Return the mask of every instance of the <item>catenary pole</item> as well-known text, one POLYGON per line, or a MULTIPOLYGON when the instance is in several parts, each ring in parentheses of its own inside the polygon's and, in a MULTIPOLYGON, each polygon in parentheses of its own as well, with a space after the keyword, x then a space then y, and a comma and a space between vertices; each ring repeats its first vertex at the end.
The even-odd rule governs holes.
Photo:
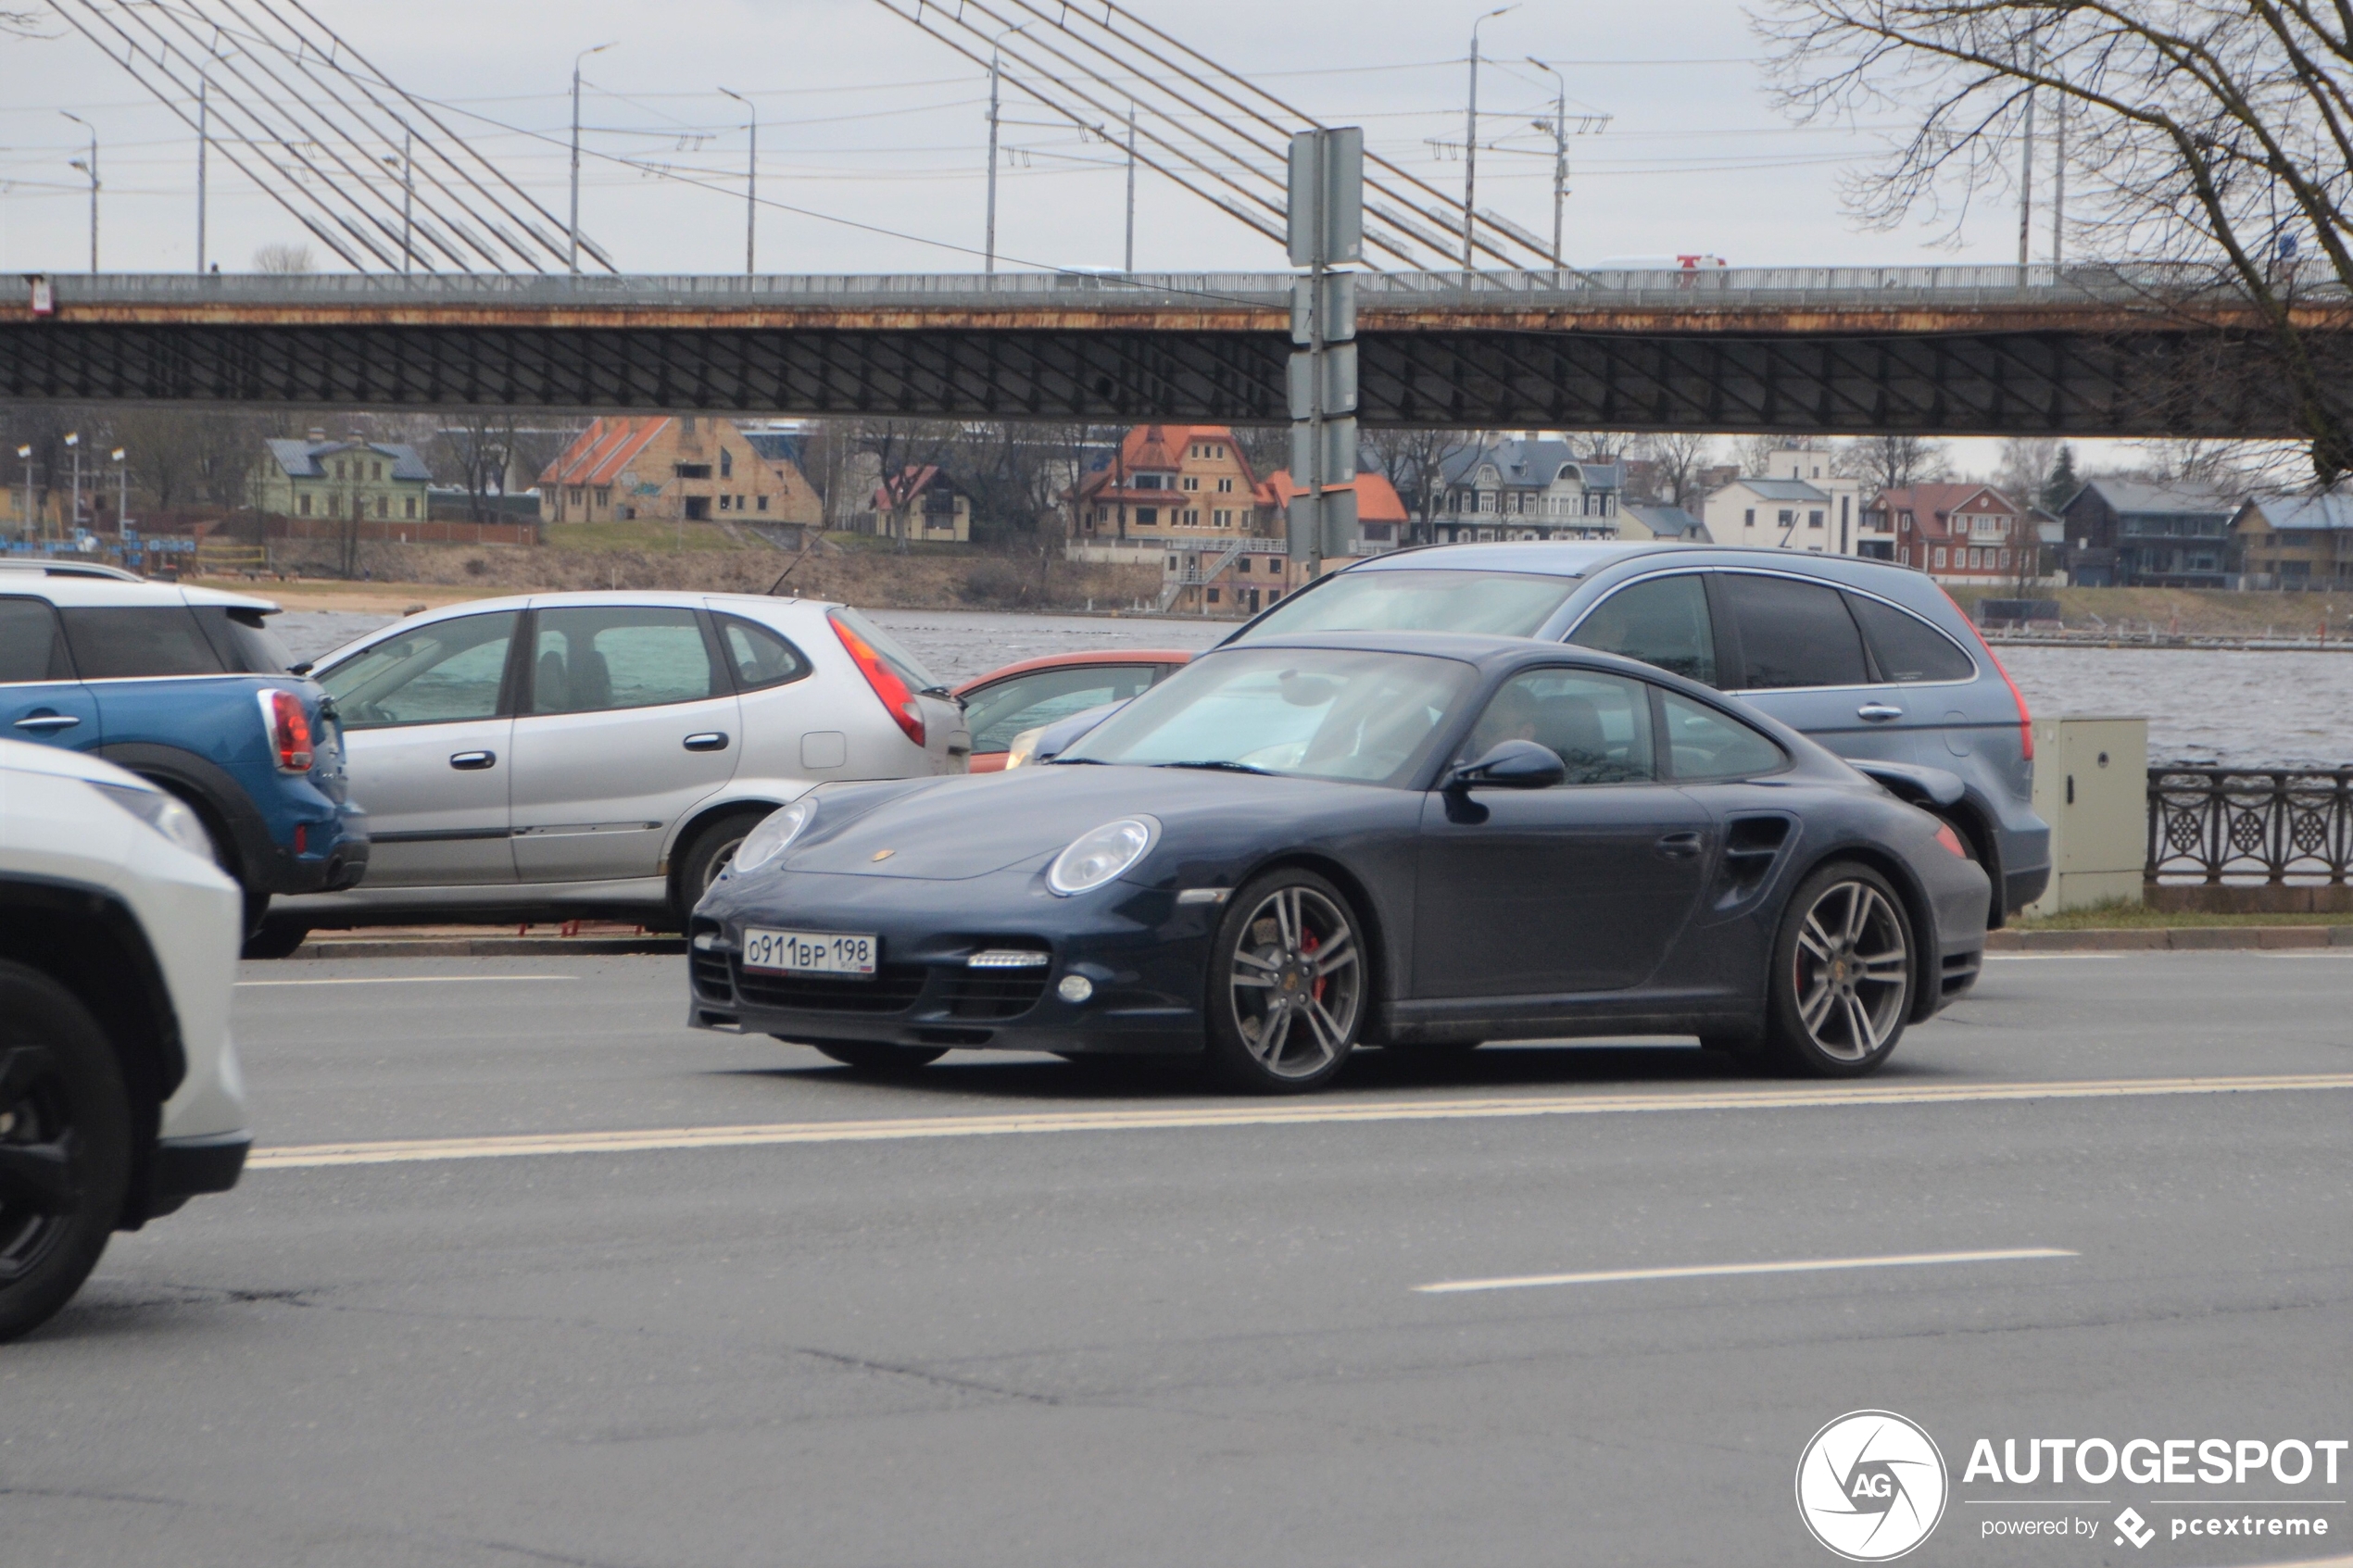
POLYGON ((1479 59, 1479 30, 1485 21, 1516 8, 1516 4, 1493 9, 1475 20, 1472 30, 1469 55, 1468 92, 1466 105, 1466 167, 1462 266, 1465 271, 1473 270, 1476 219, 1475 198, 1478 124, 1478 82, 1479 59))
POLYGON ((718 89, 724 94, 744 105, 749 116, 747 174, 747 207, 746 277, 753 276, 756 270, 757 168, 758 125, 756 106, 742 94, 722 86, 718 89))
POLYGON ((581 127, 580 108, 582 78, 581 64, 586 57, 613 46, 612 41, 577 53, 572 75, 570 157, 570 201, 567 257, 569 271, 575 276, 579 274, 581 127))

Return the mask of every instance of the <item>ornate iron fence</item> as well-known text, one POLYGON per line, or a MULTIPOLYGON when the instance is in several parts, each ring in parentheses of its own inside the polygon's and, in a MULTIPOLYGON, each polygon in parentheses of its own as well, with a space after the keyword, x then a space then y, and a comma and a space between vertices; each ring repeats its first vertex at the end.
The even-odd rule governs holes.
POLYGON ((2149 769, 2146 880, 2346 884, 2353 873, 2353 770, 2244 770, 2175 767, 2149 769))

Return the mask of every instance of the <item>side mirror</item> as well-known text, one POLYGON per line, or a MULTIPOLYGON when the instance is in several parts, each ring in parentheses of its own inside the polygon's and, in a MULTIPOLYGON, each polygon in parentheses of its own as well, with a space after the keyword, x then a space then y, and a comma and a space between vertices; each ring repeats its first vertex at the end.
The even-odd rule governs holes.
POLYGON ((1564 784, 1567 772, 1559 754, 1532 741, 1516 738, 1504 740, 1474 762, 1456 770, 1447 782, 1447 788, 1458 790, 1482 786, 1525 789, 1550 788, 1564 784))

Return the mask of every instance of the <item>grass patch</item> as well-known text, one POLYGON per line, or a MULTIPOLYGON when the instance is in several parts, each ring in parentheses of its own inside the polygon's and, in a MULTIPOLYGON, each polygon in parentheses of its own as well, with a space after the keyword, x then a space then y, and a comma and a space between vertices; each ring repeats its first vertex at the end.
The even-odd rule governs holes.
POLYGON ((895 537, 844 531, 828 531, 823 535, 824 539, 847 551, 858 553, 944 557, 969 557, 982 553, 973 545, 947 541, 900 540, 895 537))
POLYGON ((2007 927, 2021 932, 2131 929, 2178 929, 2253 926, 2317 926, 2353 925, 2353 912, 2323 913, 2219 913, 2158 910, 2136 903, 2117 902, 2068 910, 2045 917, 2019 916, 2007 927))
POLYGON ((581 551, 609 551, 628 550, 652 554, 676 553, 682 551, 737 551, 767 548, 763 541, 735 538, 712 521, 638 521, 547 524, 544 531, 547 547, 581 551))

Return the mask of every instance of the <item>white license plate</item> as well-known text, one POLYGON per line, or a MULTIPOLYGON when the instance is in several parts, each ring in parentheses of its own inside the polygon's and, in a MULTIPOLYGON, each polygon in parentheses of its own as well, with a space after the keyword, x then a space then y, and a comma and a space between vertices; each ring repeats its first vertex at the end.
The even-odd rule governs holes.
POLYGON ((875 975, 878 938, 872 935, 853 935, 747 928, 743 935, 741 964, 747 969, 869 978, 875 975))

